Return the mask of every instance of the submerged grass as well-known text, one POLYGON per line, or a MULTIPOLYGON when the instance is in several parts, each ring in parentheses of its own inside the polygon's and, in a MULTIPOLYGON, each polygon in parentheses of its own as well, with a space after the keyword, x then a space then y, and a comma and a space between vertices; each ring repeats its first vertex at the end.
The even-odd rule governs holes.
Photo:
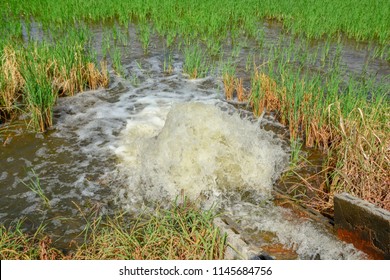
POLYGON ((0 247, 0 253, 1 259, 75 259, 80 260, 84 259, 95 260, 123 259, 152 260, 170 260, 174 259, 185 260, 195 259, 199 260, 216 259, 223 259, 226 246, 226 239, 213 224, 214 214, 212 210, 202 212, 189 201, 185 200, 181 203, 174 202, 169 209, 158 208, 153 215, 144 215, 134 222, 125 218, 122 213, 113 218, 107 218, 104 222, 101 216, 89 222, 85 231, 86 237, 84 243, 78 244, 73 252, 65 255, 50 245, 50 238, 44 235, 43 227, 32 235, 25 234, 21 229, 21 223, 7 229, 3 226, 0 227, 1 238, 0 247))
POLYGON ((48 197, 46 195, 40 184, 40 180, 34 169, 31 170, 31 171, 33 175, 33 178, 31 178, 29 183, 27 184, 22 182, 22 183, 38 196, 42 201, 46 207, 50 207, 50 201, 48 197))

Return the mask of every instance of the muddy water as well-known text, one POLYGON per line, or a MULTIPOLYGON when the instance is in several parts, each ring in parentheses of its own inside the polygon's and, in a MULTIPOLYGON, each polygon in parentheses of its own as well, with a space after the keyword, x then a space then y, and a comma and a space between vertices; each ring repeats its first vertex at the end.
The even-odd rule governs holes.
MULTIPOLYGON (((237 222, 243 230, 255 238, 267 232, 272 236, 267 242, 271 244, 277 244, 294 251, 298 258, 347 259, 364 258, 364 255, 349 245, 339 241, 319 223, 295 215, 291 211, 274 205, 272 201, 271 189, 273 184, 287 164, 288 146, 273 133, 259 128, 265 124, 269 127, 279 126, 268 119, 254 120, 248 112, 240 111, 223 100, 222 82, 214 76, 190 81, 182 72, 182 55, 173 53, 173 71, 170 75, 162 72, 166 53, 161 52, 164 42, 156 36, 152 38, 148 56, 144 55, 140 44, 136 39, 128 45, 121 45, 125 71, 125 78, 116 77, 112 71, 110 89, 85 92, 72 97, 60 99, 55 109, 55 128, 46 134, 22 133, 16 128, 8 132, 6 144, 0 147, 0 218, 2 223, 7 224, 17 219, 25 218, 25 228, 32 229, 44 222, 58 245, 64 247, 84 229, 86 217, 111 213, 122 208, 135 216, 140 209, 151 209, 155 201, 168 201, 183 193, 198 201, 201 207, 215 206, 217 210, 237 222), (49 207, 28 186, 37 179, 49 201, 49 207)), ((372 54, 364 48, 360 50, 348 44, 343 49, 342 58, 350 73, 360 74, 363 70, 382 77, 389 74, 388 63, 371 58, 368 67, 363 65, 372 54)), ((238 49, 237 63, 243 77, 247 55, 254 54, 252 43, 248 42, 238 49)), ((282 31, 275 26, 265 25, 265 40, 268 47, 277 42, 282 31)), ((98 27, 94 32, 99 38, 93 44, 99 50, 103 35, 98 27)), ((130 25, 130 38, 136 38, 137 29, 130 25)), ((337 53, 336 46, 330 46, 330 55, 337 53)), ((309 46, 314 52, 322 46, 315 44, 309 46)))

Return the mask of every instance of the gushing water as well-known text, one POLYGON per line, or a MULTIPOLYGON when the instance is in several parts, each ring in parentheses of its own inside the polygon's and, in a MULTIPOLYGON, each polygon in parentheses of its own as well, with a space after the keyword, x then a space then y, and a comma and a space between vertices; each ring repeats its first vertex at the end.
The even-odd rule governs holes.
POLYGON ((256 190, 263 198, 270 198, 271 194, 272 184, 278 176, 287 162, 287 155, 271 132, 262 131, 257 125, 242 119, 236 114, 230 115, 214 105, 190 102, 173 106, 168 115, 163 127, 161 128, 163 121, 154 116, 157 126, 153 129, 146 129, 130 123, 123 134, 124 144, 117 150, 124 163, 123 170, 133 173, 129 178, 130 189, 140 191, 137 186, 141 186, 147 197, 156 200, 167 195, 172 199, 182 192, 195 201, 203 192, 221 193, 230 190, 256 190), (144 135, 140 138, 141 130, 144 135))

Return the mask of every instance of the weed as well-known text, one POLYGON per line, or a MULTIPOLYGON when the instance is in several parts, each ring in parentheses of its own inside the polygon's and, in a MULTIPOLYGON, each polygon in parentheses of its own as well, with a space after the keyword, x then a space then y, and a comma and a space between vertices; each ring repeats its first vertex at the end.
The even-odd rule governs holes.
POLYGON ((33 173, 33 178, 31 178, 29 184, 27 184, 23 182, 22 183, 26 186, 33 192, 39 196, 46 207, 50 207, 50 201, 48 197, 45 194, 41 186, 39 178, 34 169, 31 169, 32 175, 33 173))

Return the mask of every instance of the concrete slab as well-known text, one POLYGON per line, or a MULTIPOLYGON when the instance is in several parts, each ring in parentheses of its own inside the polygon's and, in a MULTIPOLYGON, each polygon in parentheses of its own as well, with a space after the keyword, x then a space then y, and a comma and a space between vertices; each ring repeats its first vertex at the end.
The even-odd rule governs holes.
POLYGON ((390 259, 390 212, 375 206, 375 205, 346 193, 334 195, 334 217, 335 229, 339 238, 347 242, 354 244, 355 247, 365 252, 373 258, 376 259, 390 259))

